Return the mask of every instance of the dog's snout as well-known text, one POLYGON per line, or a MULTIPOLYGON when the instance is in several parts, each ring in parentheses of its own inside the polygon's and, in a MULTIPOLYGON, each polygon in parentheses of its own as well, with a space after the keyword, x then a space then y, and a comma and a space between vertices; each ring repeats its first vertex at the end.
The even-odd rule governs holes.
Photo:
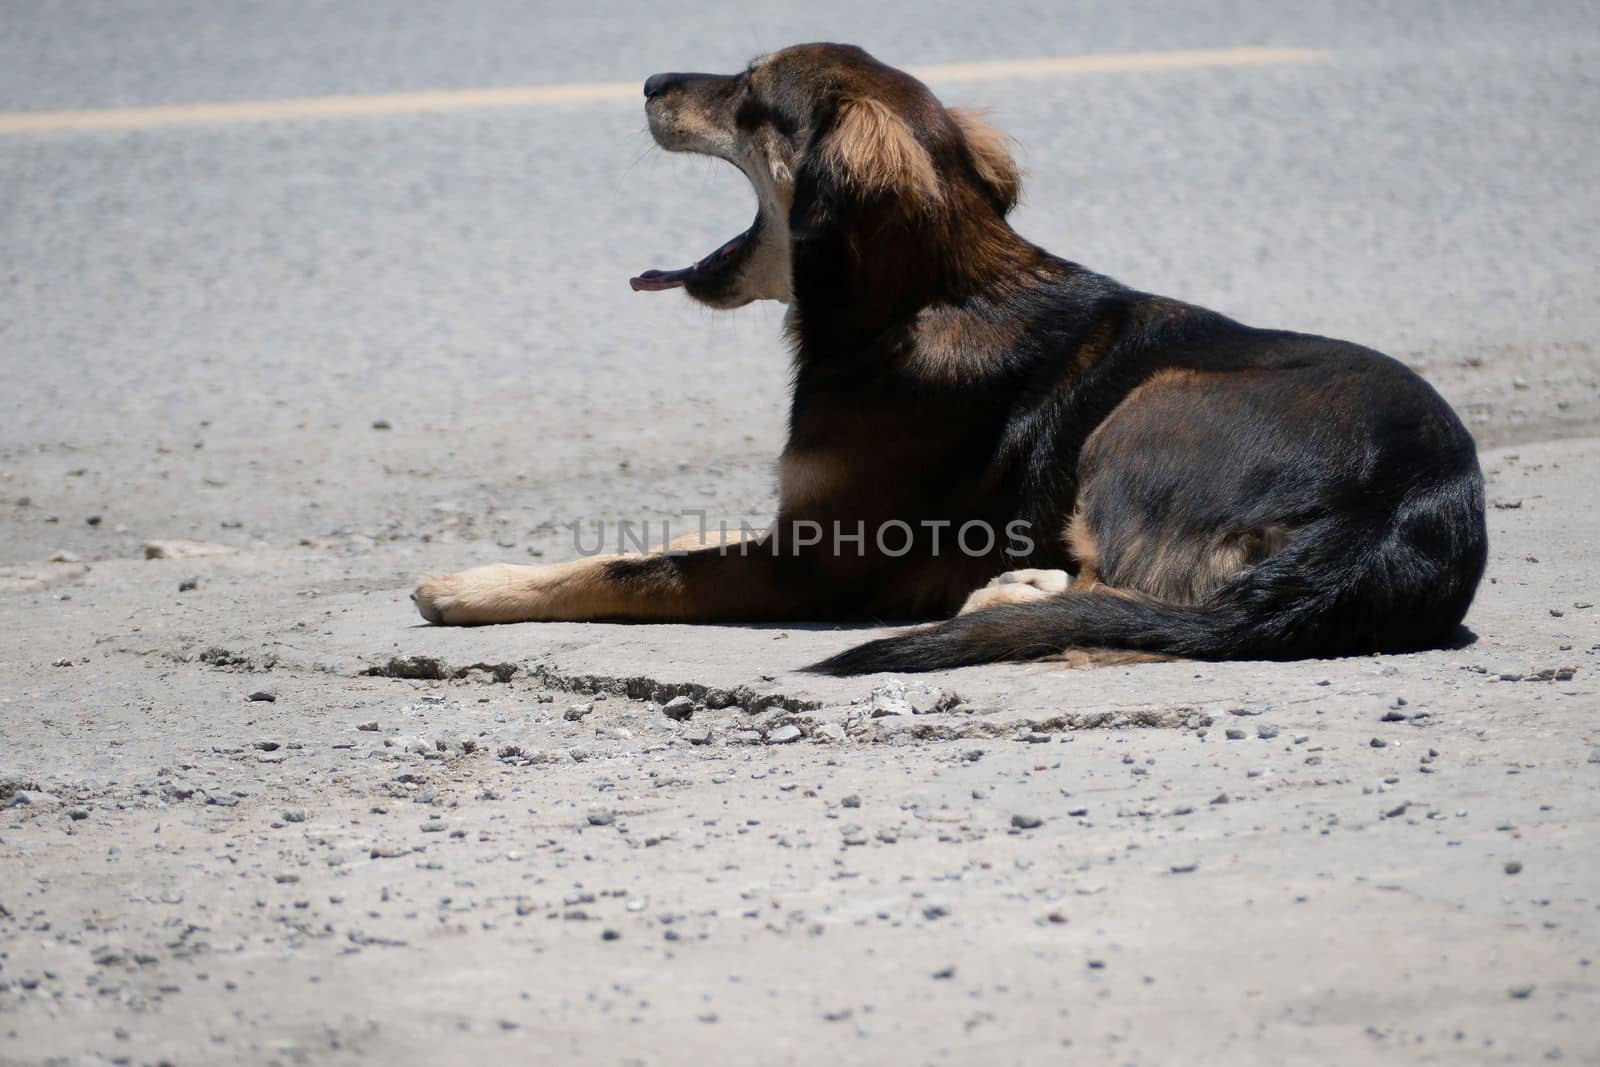
POLYGON ((680 76, 670 73, 658 73, 647 78, 644 84, 643 91, 646 99, 650 99, 666 91, 680 76))

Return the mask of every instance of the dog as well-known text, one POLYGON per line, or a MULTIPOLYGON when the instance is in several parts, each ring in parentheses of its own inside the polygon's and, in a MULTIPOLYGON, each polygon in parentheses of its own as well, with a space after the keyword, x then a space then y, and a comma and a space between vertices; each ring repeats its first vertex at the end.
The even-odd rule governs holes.
POLYGON ((977 112, 944 106, 924 84, 853 46, 809 43, 762 56, 738 74, 654 74, 643 85, 650 132, 663 149, 719 157, 743 171, 757 192, 753 225, 689 267, 636 276, 635 291, 677 290, 714 309, 781 301, 795 368, 788 440, 778 465, 779 507, 775 525, 753 541, 540 566, 496 565, 421 581, 412 597, 425 619, 446 625, 565 619, 664 622, 946 620, 857 646, 808 669, 833 674, 925 671, 1098 648, 1206 659, 1284 659, 1423 650, 1453 641, 1486 566, 1484 488, 1473 439, 1443 398, 1402 363, 1349 342, 1243 325, 1212 311, 1132 289, 1028 243, 1006 222, 1022 184, 1006 139, 977 112))

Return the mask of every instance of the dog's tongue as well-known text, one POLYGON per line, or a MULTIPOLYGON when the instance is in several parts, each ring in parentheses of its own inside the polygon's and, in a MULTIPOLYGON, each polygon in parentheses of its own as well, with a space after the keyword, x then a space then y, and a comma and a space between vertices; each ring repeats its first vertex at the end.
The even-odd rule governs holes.
POLYGON ((661 291, 681 287, 685 284, 698 265, 674 270, 652 269, 630 279, 630 286, 635 291, 661 291))
POLYGON ((714 271, 726 266, 725 262, 738 251, 750 234, 750 229, 725 242, 710 254, 688 267, 674 270, 652 269, 630 279, 630 286, 635 291, 660 291, 681 287, 698 273, 714 271))

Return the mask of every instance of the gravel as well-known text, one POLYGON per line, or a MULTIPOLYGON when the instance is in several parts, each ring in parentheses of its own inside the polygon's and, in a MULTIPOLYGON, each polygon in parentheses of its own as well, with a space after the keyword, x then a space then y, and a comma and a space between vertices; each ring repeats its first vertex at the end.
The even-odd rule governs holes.
MULTIPOLYGON (((640 101, 24 137, 7 141, 9 332, 2 493, 37 505, 0 508, 0 608, 11 636, 0 685, 0 804, 19 789, 55 798, 0 810, 0 1057, 21 1063, 512 1060, 557 1033, 556 1059, 713 1060, 798 1049, 823 1062, 1159 1062, 1224 1058, 1342 1063, 1596 1057, 1592 1014, 1581 1010, 1599 918, 1589 884, 1600 790, 1593 627, 1600 506, 1585 480, 1599 464, 1593 200, 1576 194, 1600 157, 1587 100, 1592 32, 1572 5, 1521 4, 1514 17, 1474 0, 1432 16, 1308 11, 1294 43, 1329 50, 1336 62, 935 85, 952 100, 996 106, 1033 174, 1023 234, 1131 281, 1269 325, 1353 335, 1423 369, 1480 440, 1489 496, 1526 499, 1522 510, 1490 511, 1490 569, 1466 623, 1478 642, 1438 652, 1316 661, 992 666, 903 678, 831 679, 794 670, 885 628, 559 624, 450 629, 422 626, 405 598, 411 576, 493 562, 571 559, 567 518, 668 513, 690 501, 729 516, 771 514, 786 402, 781 307, 717 316, 676 297, 629 301, 612 261, 619 247, 691 248, 749 195, 733 168, 646 153, 640 101), (171 535, 227 538, 214 555, 143 562, 141 541, 171 535), (1396 692, 1433 715, 1379 726, 1404 760, 1360 750, 1396 692), (798 717, 804 742, 722 745, 798 717), (679 692, 729 706, 675 720, 661 707, 679 692), (437 667, 359 677, 369 664, 422 656, 437 667), (1007 824, 1018 810, 1061 825, 1043 835, 1007 824), (1405 775, 1432 744, 1449 773, 1405 775), (717 372, 679 381, 683 351, 717 372), (1526 1002, 1498 991, 1537 980, 1526 1002)), ((374 34, 356 5, 319 5, 302 78, 257 61, 295 43, 295 21, 204 5, 120 5, 112 19, 16 4, 0 45, 13 111, 504 83, 632 79, 659 61, 739 65, 758 45, 692 4, 633 38, 597 15, 504 20, 480 4, 423 21, 408 4, 374 34)), ((1209 2, 1207 10, 1108 5, 1087 22, 936 4, 911 21, 863 5, 811 12, 905 61, 974 60, 1270 41, 1281 12, 1209 2)))

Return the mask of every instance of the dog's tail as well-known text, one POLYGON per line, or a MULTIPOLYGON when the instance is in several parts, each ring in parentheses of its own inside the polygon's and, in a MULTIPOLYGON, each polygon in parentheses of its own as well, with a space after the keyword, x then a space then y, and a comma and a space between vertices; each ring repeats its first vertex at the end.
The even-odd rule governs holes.
POLYGON ((1104 588, 1064 593, 1041 601, 975 611, 926 628, 854 647, 808 668, 821 674, 850 675, 877 672, 920 672, 1000 661, 1036 659, 1075 647, 1107 647, 1206 659, 1287 659, 1437 648, 1453 638, 1471 600, 1487 560, 1481 479, 1465 477, 1373 515, 1326 518, 1303 527, 1278 554, 1239 575, 1202 603, 1178 604, 1104 588))

